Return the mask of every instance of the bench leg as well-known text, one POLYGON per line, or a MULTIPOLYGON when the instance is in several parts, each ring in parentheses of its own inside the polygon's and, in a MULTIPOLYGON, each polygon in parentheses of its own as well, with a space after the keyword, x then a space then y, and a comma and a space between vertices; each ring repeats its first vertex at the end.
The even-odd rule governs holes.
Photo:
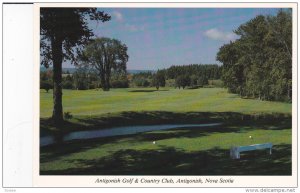
POLYGON ((240 159, 240 152, 239 151, 235 151, 234 154, 234 159, 240 159))
POLYGON ((231 148, 230 153, 230 157, 233 159, 239 159, 239 153, 236 148, 231 148))
POLYGON ((270 152, 269 150, 270 156, 272 153, 272 148, 270 148, 270 152))

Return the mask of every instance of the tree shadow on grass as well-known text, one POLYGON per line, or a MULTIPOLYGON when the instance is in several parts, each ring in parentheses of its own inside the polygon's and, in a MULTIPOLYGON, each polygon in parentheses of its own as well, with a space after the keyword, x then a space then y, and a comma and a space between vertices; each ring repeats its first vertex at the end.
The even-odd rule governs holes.
POLYGON ((221 126, 215 126, 211 127, 191 127, 193 128, 188 127, 184 128, 172 129, 172 132, 157 133, 147 132, 127 135, 106 137, 102 138, 88 139, 81 139, 69 141, 60 141, 60 143, 55 143, 41 148, 41 152, 48 154, 41 154, 40 159, 41 162, 47 162, 53 160, 55 160, 70 154, 75 153, 81 152, 98 147, 99 149, 103 145, 110 143, 116 143, 121 140, 125 138, 134 138, 134 142, 148 142, 156 140, 170 139, 175 138, 179 139, 180 138, 195 138, 202 137, 218 133, 239 132, 238 128, 225 128, 221 126))
POLYGON ((81 118, 77 118, 76 122, 66 122, 60 128, 49 131, 51 126, 47 120, 41 120, 41 127, 48 127, 48 129, 41 129, 41 136, 52 134, 56 138, 57 143, 48 147, 41 148, 41 151, 52 152, 53 157, 60 156, 68 153, 79 152, 85 149, 92 148, 91 142, 94 142, 99 145, 109 142, 113 142, 119 140, 120 136, 89 140, 77 140, 74 142, 62 142, 63 136, 69 132, 79 130, 89 130, 107 128, 114 126, 143 125, 160 124, 191 124, 214 123, 224 123, 221 125, 212 127, 190 128, 179 128, 185 132, 161 133, 138 133, 136 138, 144 141, 164 139, 184 137, 199 137, 216 133, 224 133, 231 132, 240 133, 259 128, 261 130, 279 130, 291 128, 291 116, 279 114, 246 115, 239 113, 233 113, 225 112, 221 113, 199 112, 180 113, 160 111, 147 111, 145 112, 123 112, 119 114, 105 117, 81 118))
POLYGON ((269 124, 274 126, 273 130, 277 128, 274 122, 279 123, 284 122, 284 125, 291 124, 291 115, 275 113, 268 114, 264 113, 251 115, 233 112, 180 112, 158 111, 125 111, 127 112, 114 113, 116 114, 110 113, 99 116, 89 116, 75 117, 71 120, 68 120, 64 122, 57 128, 50 119, 42 118, 40 120, 41 136, 53 133, 59 133, 65 134, 71 131, 88 130, 103 129, 118 126, 143 125, 160 124, 193 124, 212 123, 221 122, 225 124, 238 125, 238 126, 247 125, 263 124, 265 125, 269 124))
MULTIPOLYGON (((70 154, 83 152, 95 148, 99 148, 103 145, 116 142, 127 137, 133 137, 138 141, 149 141, 184 137, 191 138, 206 136, 216 133, 243 132, 257 129, 274 130, 291 129, 291 116, 283 114, 270 114, 248 115, 238 113, 224 112, 220 113, 200 112, 192 112, 182 113, 159 111, 147 111, 145 112, 123 112, 119 114, 105 117, 81 118, 77 118, 76 122, 66 122, 61 129, 65 132, 56 131, 54 134, 61 137, 66 133, 75 129, 97 129, 106 128, 112 126, 138 125, 161 124, 176 124, 185 123, 189 124, 198 123, 210 123, 223 122, 221 126, 194 128, 189 128, 171 129, 175 132, 151 133, 151 132, 132 135, 128 135, 85 140, 76 140, 58 143, 44 147, 40 149, 41 154, 40 159, 41 163, 53 161, 70 154)), ((195 170, 195 174, 212 175, 216 174, 229 175, 252 175, 251 171, 239 171, 228 163, 236 160, 227 160, 229 157, 229 150, 214 149, 196 153, 187 153, 180 150, 168 147, 164 147, 157 152, 154 150, 143 150, 139 151, 131 150, 124 150, 116 152, 109 156, 90 164, 91 169, 73 169, 62 171, 41 171, 41 174, 98 174, 94 170, 103 174, 109 174, 110 170, 114 174, 128 174, 131 172, 135 174, 144 174, 137 166, 144 167, 139 161, 141 159, 150 159, 145 161, 145 166, 153 169, 153 174, 157 175, 161 172, 167 175, 177 174, 192 175, 195 170), (162 163, 170 157, 183 160, 176 165, 174 170, 169 169, 155 170, 155 167, 163 167, 158 165, 158 163, 154 162, 155 166, 151 167, 151 156, 155 157, 158 155, 163 157, 156 158, 162 163), (206 167, 205 163, 213 163, 214 159, 222 159, 224 154, 225 164, 223 169, 222 163, 218 161, 216 169, 211 165, 207 168, 212 168, 212 172, 205 169, 197 170, 197 167, 206 167), (122 161, 122 156, 130 156, 138 165, 128 162, 122 161), (111 164, 121 164, 125 164, 124 167, 111 168, 111 164), (109 159, 116 160, 110 163, 109 159), (195 156, 195 161, 191 160, 195 156), (233 173, 228 172, 232 169, 233 173), (214 155, 208 154, 213 152, 214 155)), ((251 159, 244 161, 247 163, 253 162, 257 159, 265 163, 269 162, 276 167, 278 163, 284 164, 282 168, 287 168, 286 162, 290 162, 290 146, 277 146, 274 151, 275 161, 261 160, 268 158, 264 156, 259 156, 259 158, 251 159), (285 154, 288 156, 276 157, 275 151, 279 151, 281 156, 285 154)), ((243 162, 244 158, 251 157, 251 152, 237 162, 239 167, 244 167, 243 162)), ((271 174, 272 168, 266 167, 270 169, 264 171, 264 168, 259 168, 263 175, 271 174)), ((41 119, 41 126, 47 127, 47 121, 41 119)), ((87 165, 89 161, 82 158, 79 162, 87 165)), ((152 170, 145 170, 145 174, 150 174, 152 170)), ((287 173, 280 171, 278 175, 286 175, 287 173)), ((281 168, 277 168, 273 170, 275 172, 281 168)), ((258 163, 257 167, 262 165, 258 163)), ((49 133, 53 134, 53 130, 49 133)), ((255 169, 250 167, 249 169, 255 169)))
POLYGON ((121 150, 102 158, 92 160, 80 159, 76 159, 69 161, 86 166, 84 167, 61 170, 41 171, 41 175, 291 175, 291 145, 282 144, 274 146, 272 155, 269 155, 267 150, 253 151, 241 154, 241 159, 237 160, 232 160, 229 155, 229 150, 220 149, 216 147, 212 149, 194 152, 186 152, 180 149, 176 149, 172 147, 161 146, 160 150, 137 150, 127 149, 121 150))
POLYGON ((178 112, 158 111, 142 111, 138 112, 132 111, 128 111, 126 112, 122 112, 118 114, 112 114, 100 117, 92 117, 76 118, 77 122, 82 123, 86 125, 92 129, 97 127, 98 129, 116 126, 140 125, 161 124, 177 124, 184 123, 188 124, 199 123, 210 123, 221 122, 231 124, 244 124, 251 125, 257 123, 268 123, 273 124, 275 120, 277 121, 291 122, 291 118, 289 115, 281 114, 264 114, 248 115, 240 113, 228 112, 186 112, 182 113, 178 112))
MULTIPOLYGON (((189 127, 173 128, 171 132, 166 132, 167 130, 163 132, 143 132, 135 134, 107 137, 102 138, 65 141, 67 142, 62 141, 64 135, 59 133, 54 135, 57 141, 53 145, 49 145, 45 147, 41 147, 41 152, 47 152, 51 154, 46 156, 43 153, 41 156, 41 162, 45 162, 48 160, 54 160, 66 155, 87 150, 92 148, 99 147, 104 144, 118 142, 119 140, 127 137, 136 139, 136 141, 147 142, 166 139, 189 138, 197 138, 215 134, 218 133, 241 133, 256 129, 263 130, 279 130, 291 128, 291 119, 288 117, 277 117, 276 119, 264 118, 260 118, 255 120, 243 118, 243 122, 236 114, 233 118, 218 120, 221 118, 212 113, 208 114, 189 113, 187 123, 200 123, 202 121, 194 120, 193 117, 204 116, 209 116, 205 123, 210 122, 221 122, 225 124, 206 127, 189 127)), ((157 117, 157 112, 147 112, 147 114, 136 113, 124 113, 125 120, 129 114, 129 119, 126 123, 130 122, 130 118, 134 117, 140 120, 147 118, 148 123, 151 124, 157 117), (151 120, 151 115, 154 118, 151 120)), ((179 114, 168 112, 170 113, 164 113, 164 116, 159 123, 173 123, 169 117, 173 118, 186 115, 179 114)), ((87 121, 87 124, 97 125, 99 124, 98 120, 95 120, 83 120, 83 122, 87 121)))

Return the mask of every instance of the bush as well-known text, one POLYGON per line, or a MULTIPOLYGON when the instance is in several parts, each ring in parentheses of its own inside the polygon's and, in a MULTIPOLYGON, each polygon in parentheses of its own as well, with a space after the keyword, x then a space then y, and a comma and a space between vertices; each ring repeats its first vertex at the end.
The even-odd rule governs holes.
POLYGON ((93 83, 91 83, 88 85, 88 89, 96 89, 97 87, 97 85, 93 83))
POLYGON ((150 82, 147 80, 146 79, 143 83, 143 87, 149 87, 150 86, 150 82))
POLYGON ((89 86, 86 80, 80 79, 76 81, 75 82, 75 88, 78 90, 86 90, 90 87, 89 86))
POLYGON ((178 88, 180 89, 181 86, 183 89, 188 86, 190 86, 190 81, 191 83, 190 77, 187 75, 182 75, 178 76, 175 80, 175 83, 178 88))
POLYGON ((64 112, 64 118, 66 119, 70 119, 74 116, 69 112, 64 112))
POLYGON ((175 83, 175 79, 167 79, 166 82, 166 87, 175 87, 176 86, 175 83))
POLYGON ((216 79, 218 80, 210 80, 209 79, 208 84, 213 86, 216 87, 220 88, 224 86, 224 84, 222 80, 216 79))
POLYGON ((135 85, 135 86, 140 87, 146 87, 150 86, 150 82, 146 79, 142 78, 137 78, 133 80, 133 81, 135 85))
POLYGON ((195 85, 196 86, 191 86, 187 88, 189 89, 196 89, 201 88, 201 86, 195 85))
POLYGON ((68 81, 64 81, 62 86, 64 90, 65 89, 73 89, 73 85, 72 81, 66 80, 68 81))
POLYGON ((40 89, 45 89, 47 93, 50 89, 53 89, 53 86, 50 82, 46 81, 41 81, 40 85, 40 89))
POLYGON ((191 75, 190 78, 190 85, 193 87, 197 86, 198 82, 198 77, 195 75, 191 75))
POLYGON ((197 81, 197 85, 202 86, 204 86, 208 84, 208 80, 207 77, 203 76, 201 77, 199 77, 197 81))
POLYGON ((203 88, 215 88, 215 86, 213 85, 204 85, 203 88))
POLYGON ((101 87, 100 83, 98 82, 100 81, 91 81, 88 85, 88 89, 96 89, 101 87))
POLYGON ((114 88, 128 88, 129 87, 129 83, 127 79, 122 79, 124 80, 112 80, 111 83, 111 87, 114 88))

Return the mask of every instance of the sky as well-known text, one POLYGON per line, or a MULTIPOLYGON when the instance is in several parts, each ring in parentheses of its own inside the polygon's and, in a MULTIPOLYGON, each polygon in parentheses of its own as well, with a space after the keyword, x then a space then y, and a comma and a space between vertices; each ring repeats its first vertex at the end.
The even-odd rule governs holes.
MULTIPOLYGON (((111 20, 105 23, 93 21, 89 22, 89 26, 97 37, 106 37, 118 39, 128 47, 129 60, 127 64, 127 69, 132 70, 154 70, 167 68, 173 65, 204 64, 220 64, 216 59, 216 55, 220 47, 225 44, 238 38, 233 31, 239 27, 240 25, 261 14, 266 15, 275 15, 279 9, 265 8, 261 9, 247 8, 98 8, 111 16, 111 20)), ((72 67, 69 62, 65 62, 62 67, 72 67)))

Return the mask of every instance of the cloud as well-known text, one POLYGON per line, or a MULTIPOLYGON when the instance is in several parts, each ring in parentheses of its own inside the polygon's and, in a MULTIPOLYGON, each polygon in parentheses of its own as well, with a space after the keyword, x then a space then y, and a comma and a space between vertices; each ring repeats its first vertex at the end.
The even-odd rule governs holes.
POLYGON ((209 38, 215 40, 228 41, 237 39, 237 35, 232 32, 227 32, 221 31, 216 28, 211 28, 213 29, 210 29, 204 32, 204 35, 209 38))
POLYGON ((144 31, 145 30, 145 26, 140 26, 129 24, 125 24, 125 29, 132 32, 140 31, 144 31))
POLYGON ((120 22, 123 21, 123 17, 122 13, 118 12, 119 11, 115 11, 111 14, 116 18, 116 20, 120 22))

